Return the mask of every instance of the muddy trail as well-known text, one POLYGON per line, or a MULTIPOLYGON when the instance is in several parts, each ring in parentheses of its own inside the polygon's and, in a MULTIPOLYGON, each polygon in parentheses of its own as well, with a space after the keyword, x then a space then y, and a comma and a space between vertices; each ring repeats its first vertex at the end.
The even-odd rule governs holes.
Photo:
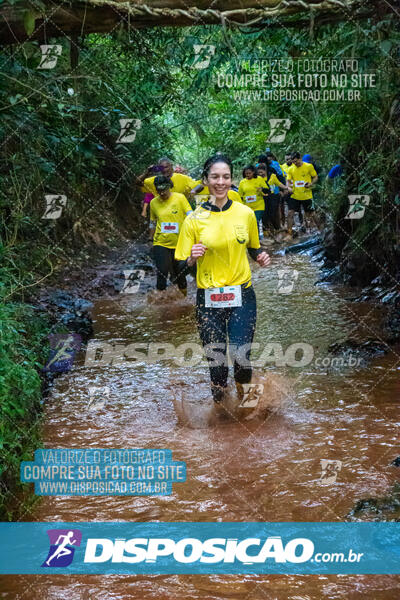
MULTIPOLYGON (((284 352, 292 345, 304 342, 313 347, 313 359, 305 366, 278 365, 271 361, 256 369, 256 380, 265 386, 256 416, 248 421, 216 414, 210 395, 208 371, 202 366, 180 366, 173 361, 159 360, 151 363, 122 359, 100 366, 88 362, 83 351, 72 370, 56 379, 46 404, 46 416, 43 436, 45 448, 171 448, 174 459, 187 462, 187 482, 174 485, 171 497, 44 497, 28 520, 45 521, 340 521, 348 520, 356 502, 365 497, 384 496, 399 477, 399 469, 391 464, 396 454, 400 420, 397 402, 398 396, 399 346, 371 358, 359 354, 356 366, 344 352, 341 361, 332 361, 329 348, 350 338, 361 344, 369 339, 382 340, 381 326, 384 308, 365 302, 350 302, 355 289, 316 283, 321 277, 319 263, 308 254, 272 252, 272 267, 264 270, 252 265, 254 286, 258 304, 256 342, 262 346, 269 342, 280 344, 284 352), (284 269, 298 274, 291 292, 281 293, 279 273, 284 269), (321 462, 325 460, 339 461, 333 481, 323 477, 321 462), (93 388, 106 390, 102 402, 93 402, 88 391, 93 388)), ((2 577, 2 598, 79 599, 125 600, 129 598, 196 599, 308 600, 346 598, 392 600, 398 596, 399 577, 385 575, 263 576, 248 575, 110 576, 24 576, 2 577)), ((91 311, 95 341, 124 346, 132 343, 199 344, 194 315, 195 285, 190 281, 188 298, 183 298, 172 288, 162 297, 154 291, 154 275, 149 267, 136 294, 115 291, 98 296, 91 311)), ((132 265, 132 256, 115 264, 104 264, 102 268, 116 273, 132 265)), ((371 521, 375 515, 367 514, 362 517, 371 521)))

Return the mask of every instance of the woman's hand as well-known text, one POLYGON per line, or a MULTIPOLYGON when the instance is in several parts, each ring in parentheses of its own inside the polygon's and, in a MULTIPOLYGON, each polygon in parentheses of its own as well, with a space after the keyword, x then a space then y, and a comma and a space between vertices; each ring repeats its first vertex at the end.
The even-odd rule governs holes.
POLYGON ((258 264, 262 267, 266 267, 271 263, 271 259, 269 255, 265 252, 261 252, 257 257, 257 260, 258 264))
POLYGON ((198 259, 204 255, 207 250, 207 248, 202 242, 198 242, 200 243, 193 245, 191 251, 191 255, 188 261, 189 266, 193 266, 197 261, 198 259))

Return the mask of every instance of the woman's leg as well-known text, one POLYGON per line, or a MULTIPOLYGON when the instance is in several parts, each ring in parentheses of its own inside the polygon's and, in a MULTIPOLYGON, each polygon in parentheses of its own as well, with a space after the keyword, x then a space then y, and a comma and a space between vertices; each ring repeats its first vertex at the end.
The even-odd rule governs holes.
POLYGON ((264 228, 268 230, 272 229, 272 223, 271 202, 271 194, 266 198, 265 199, 265 208, 263 216, 263 220, 264 228))
MULTIPOLYGON (((186 263, 183 261, 179 261, 175 260, 173 255, 172 260, 172 272, 171 279, 172 283, 178 286, 179 289, 184 292, 187 290, 187 278, 186 280, 187 270, 186 263)), ((173 249, 173 253, 175 252, 173 249)))
POLYGON ((281 225, 280 220, 280 198, 279 194, 273 194, 271 197, 270 202, 270 206, 271 210, 270 219, 273 226, 275 230, 279 230, 281 225))
POLYGON ((285 194, 284 192, 280 192, 279 196, 280 196, 279 204, 280 206, 280 224, 281 228, 284 227, 286 218, 285 213, 285 194))
POLYGON ((253 341, 256 324, 256 315, 257 311, 256 304, 256 298, 253 286, 245 289, 242 288, 242 306, 229 309, 230 313, 228 321, 229 350, 230 356, 234 365, 234 377, 236 382, 241 384, 250 382, 252 375, 252 369, 250 361, 251 345, 253 341))
POLYGON ((262 239, 263 237, 263 217, 264 211, 260 210, 256 210, 258 211, 254 211, 255 213, 256 218, 258 227, 259 234, 259 238, 262 239))
POLYGON ((171 262, 170 249, 156 244, 153 248, 153 256, 156 268, 157 274, 156 290, 165 290, 167 286, 168 276, 169 272, 171 268, 171 262))
POLYGON ((213 308, 205 308, 204 289, 198 289, 197 294, 197 308, 196 312, 197 322, 200 337, 209 366, 211 382, 211 388, 214 400, 219 403, 223 398, 224 387, 226 389, 229 370, 227 365, 226 346, 226 329, 227 311, 233 309, 213 308))

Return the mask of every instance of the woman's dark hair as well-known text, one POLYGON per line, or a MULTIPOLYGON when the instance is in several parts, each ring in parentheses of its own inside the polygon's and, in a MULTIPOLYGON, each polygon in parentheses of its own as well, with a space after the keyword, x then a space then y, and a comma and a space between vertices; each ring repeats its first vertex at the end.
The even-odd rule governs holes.
POLYGON ((265 170, 267 174, 267 180, 270 180, 269 179, 273 174, 277 176, 278 180, 283 184, 285 184, 285 180, 284 177, 278 174, 275 168, 274 168, 268 163, 259 163, 257 169, 257 173, 260 168, 265 170))
POLYGON ((291 157, 293 159, 300 159, 301 157, 301 156, 300 152, 296 151, 294 152, 292 152, 291 157))
POLYGON ((165 176, 166 175, 159 175, 155 177, 154 181, 154 185, 157 190, 160 189, 158 188, 164 189, 168 187, 171 188, 173 187, 173 183, 170 178, 165 176))
POLYGON ((229 166, 230 170, 231 176, 233 175, 233 167, 231 159, 225 155, 218 153, 206 159, 203 167, 202 178, 203 179, 207 178, 211 168, 214 164, 223 163, 229 166))
POLYGON ((259 163, 257 167, 257 173, 259 169, 260 169, 264 170, 268 172, 268 168, 267 164, 263 163, 259 163))
POLYGON ((254 179, 257 175, 256 174, 256 167, 253 165, 248 165, 246 166, 245 166, 242 172, 243 178, 245 178, 245 173, 247 170, 251 170, 253 173, 253 177, 254 179))

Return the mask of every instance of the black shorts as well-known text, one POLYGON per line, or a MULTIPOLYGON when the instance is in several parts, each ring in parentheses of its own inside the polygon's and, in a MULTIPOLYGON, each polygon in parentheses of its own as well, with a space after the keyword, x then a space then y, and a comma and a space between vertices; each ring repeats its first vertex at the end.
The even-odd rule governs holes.
POLYGON ((289 210, 292 210, 296 212, 301 212, 301 208, 303 207, 304 212, 308 213, 313 211, 313 201, 312 199, 304 200, 297 200, 290 196, 288 199, 288 206, 289 210))

